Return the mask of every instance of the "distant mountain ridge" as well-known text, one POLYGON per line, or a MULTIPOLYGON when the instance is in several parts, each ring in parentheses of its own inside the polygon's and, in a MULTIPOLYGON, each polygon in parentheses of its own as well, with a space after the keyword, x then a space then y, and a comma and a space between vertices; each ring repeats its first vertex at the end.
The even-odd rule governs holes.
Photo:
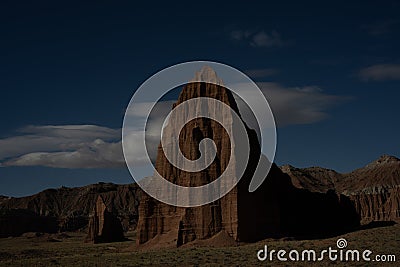
POLYGON ((373 190, 375 188, 392 188, 400 185, 400 159, 393 156, 384 155, 364 167, 355 170, 345 175, 345 178, 340 185, 342 191, 352 194, 356 193, 360 191, 373 190))

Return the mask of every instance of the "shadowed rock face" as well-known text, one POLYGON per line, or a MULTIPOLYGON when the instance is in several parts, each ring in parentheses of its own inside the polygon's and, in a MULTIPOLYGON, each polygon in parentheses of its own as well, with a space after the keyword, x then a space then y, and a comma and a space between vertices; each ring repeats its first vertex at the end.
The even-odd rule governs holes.
POLYGON ((85 240, 85 242, 101 243, 106 242, 114 242, 121 241, 125 240, 123 233, 123 229, 121 223, 117 217, 108 209, 102 197, 98 196, 93 212, 92 216, 90 218, 88 228, 88 235, 85 240))
MULTIPOLYGON (((315 236, 328 235, 352 229, 359 224, 359 220, 347 197, 332 192, 326 193, 319 193, 293 187, 289 176, 284 174, 274 163, 266 180, 254 193, 248 193, 248 187, 260 155, 260 147, 255 131, 247 129, 250 142, 250 158, 245 173, 237 185, 224 197, 210 204, 192 208, 182 208, 163 204, 144 193, 140 203, 137 239, 139 245, 146 243, 149 247, 166 246, 179 246, 197 240, 208 239, 223 231, 235 241, 252 242, 270 237, 287 236, 315 236)), ((230 160, 236 160, 230 158, 230 142, 229 138, 220 125, 207 119, 199 118, 188 124, 179 135, 180 150, 188 159, 195 159, 199 157, 198 145, 202 138, 209 138, 214 140, 217 148, 217 155, 213 163, 205 170, 195 173, 189 173, 178 169, 171 165, 166 158, 160 145, 156 162, 156 170, 166 179, 176 184, 187 186, 197 186, 209 183, 220 176, 230 160)), ((230 91, 219 85, 197 82, 186 85, 183 89, 175 106, 189 99, 197 97, 212 97, 225 103, 238 113, 238 108, 230 91)), ((195 108, 187 112, 197 112, 195 108)), ((224 115, 229 119, 230 114, 224 115)))

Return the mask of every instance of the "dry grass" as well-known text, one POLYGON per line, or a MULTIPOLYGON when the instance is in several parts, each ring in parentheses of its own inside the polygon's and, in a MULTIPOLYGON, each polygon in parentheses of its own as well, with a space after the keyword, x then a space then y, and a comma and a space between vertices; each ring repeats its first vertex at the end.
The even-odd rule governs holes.
MULTIPOLYGON (((336 248, 337 237, 319 240, 304 240, 290 241, 269 239, 257 243, 225 248, 213 248, 207 247, 168 249, 153 251, 135 251, 131 249, 135 238, 134 233, 129 233, 128 237, 132 241, 104 244, 89 244, 83 243, 84 234, 80 233, 68 233, 69 238, 45 237, 29 237, 7 238, 0 239, 0 266, 112 266, 261 266, 283 266, 287 265, 292 266, 310 265, 310 263, 301 264, 292 262, 282 263, 276 259, 272 262, 258 262, 256 254, 266 243, 270 249, 284 249, 288 251, 292 249, 312 249, 319 251, 330 246, 336 248)), ((339 236, 348 239, 348 249, 371 250, 376 254, 395 254, 398 259, 397 263, 391 263, 361 262, 357 263, 351 262, 332 262, 326 261, 313 263, 318 266, 335 264, 339 266, 397 266, 400 259, 400 224, 397 225, 357 231, 339 236)))

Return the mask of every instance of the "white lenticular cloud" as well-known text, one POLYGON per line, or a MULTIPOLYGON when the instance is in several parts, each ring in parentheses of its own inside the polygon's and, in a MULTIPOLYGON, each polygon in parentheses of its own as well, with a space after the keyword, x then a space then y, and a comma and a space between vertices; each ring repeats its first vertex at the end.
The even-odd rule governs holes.
POLYGON ((98 139, 90 143, 85 146, 74 151, 50 152, 37 152, 29 153, 8 161, 3 165, 8 166, 42 166, 58 168, 115 168, 124 166, 124 160, 122 156, 121 146, 121 142, 111 143, 107 143, 99 139, 98 139))
POLYGON ((65 168, 102 168, 119 167, 124 166, 120 138, 121 130, 93 125, 49 125, 45 126, 28 126, 17 131, 19 135, 7 138, 0 139, 0 160, 3 166, 43 166, 65 168))

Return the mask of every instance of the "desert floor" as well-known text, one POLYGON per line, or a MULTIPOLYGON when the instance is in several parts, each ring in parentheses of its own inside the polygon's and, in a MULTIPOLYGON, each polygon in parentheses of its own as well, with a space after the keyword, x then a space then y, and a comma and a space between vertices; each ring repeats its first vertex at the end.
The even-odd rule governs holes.
POLYGON ((0 239, 0 266, 47 266, 51 265, 66 266, 306 266, 310 265, 325 266, 333 264, 339 266, 400 266, 400 224, 391 226, 371 228, 341 235, 342 236, 316 240, 296 240, 268 239, 252 244, 245 244, 233 247, 185 247, 176 249, 166 249, 154 251, 139 251, 134 247, 135 232, 128 233, 129 240, 125 242, 102 244, 88 244, 83 242, 85 233, 68 233, 37 236, 33 233, 25 234, 21 237, 0 239), (369 262, 362 261, 358 262, 331 262, 327 260, 311 263, 291 262, 279 262, 276 256, 273 262, 267 260, 262 262, 257 259, 256 253, 267 244, 269 249, 284 249, 288 251, 295 249, 299 251, 306 249, 313 249, 318 252, 329 247, 336 249, 336 242, 338 238, 344 238, 348 241, 347 249, 357 249, 361 251, 368 249, 373 251, 372 258, 377 254, 395 254, 397 262, 393 263, 385 262, 385 263, 373 261, 369 262))

